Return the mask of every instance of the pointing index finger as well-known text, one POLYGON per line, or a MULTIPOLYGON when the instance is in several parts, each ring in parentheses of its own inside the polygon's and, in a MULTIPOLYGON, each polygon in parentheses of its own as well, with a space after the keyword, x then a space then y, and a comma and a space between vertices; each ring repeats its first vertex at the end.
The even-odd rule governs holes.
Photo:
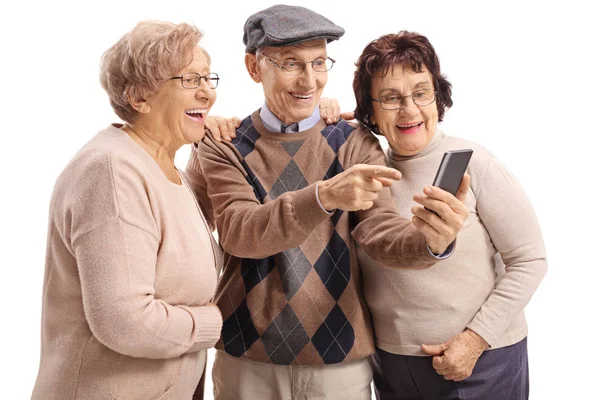
POLYGON ((362 177, 367 178, 373 179, 380 178, 386 178, 394 180, 399 180, 402 176, 398 170, 391 168, 383 166, 371 165, 357 165, 357 171, 362 177))

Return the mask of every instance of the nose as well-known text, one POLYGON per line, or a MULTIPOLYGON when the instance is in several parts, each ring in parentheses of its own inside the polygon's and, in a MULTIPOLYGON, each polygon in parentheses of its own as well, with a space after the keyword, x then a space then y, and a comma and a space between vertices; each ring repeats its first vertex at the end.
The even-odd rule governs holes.
POLYGON ((298 78, 298 84, 302 87, 308 88, 312 88, 317 84, 315 83, 316 79, 315 72, 312 67, 312 64, 308 63, 306 63, 304 69, 298 78))
POLYGON ((416 105, 412 96, 407 96, 403 98, 403 102, 402 106, 399 111, 405 113, 409 115, 416 115, 419 111, 419 109, 417 105, 416 105))
POLYGON ((214 102, 216 98, 216 90, 211 88, 209 84, 206 80, 202 79, 201 82, 200 86, 196 89, 195 94, 196 99, 201 100, 203 100, 209 102, 214 102))

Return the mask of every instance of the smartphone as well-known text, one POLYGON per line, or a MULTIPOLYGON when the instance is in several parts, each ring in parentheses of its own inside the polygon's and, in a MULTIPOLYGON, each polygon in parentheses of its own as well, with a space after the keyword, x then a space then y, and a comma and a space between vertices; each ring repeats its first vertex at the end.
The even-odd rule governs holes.
POLYGON ((463 149, 461 150, 454 150, 446 152, 441 161, 433 183, 433 185, 442 189, 454 195, 457 194, 460 184, 464 175, 473 152, 471 149, 463 149))
MULTIPOLYGON (((433 185, 442 189, 456 196, 461 182, 471 157, 473 150, 469 149, 464 149, 460 150, 453 150, 445 153, 441 161, 434 179, 433 185)), ((430 209, 426 208, 428 210, 439 216, 436 212, 430 209)))

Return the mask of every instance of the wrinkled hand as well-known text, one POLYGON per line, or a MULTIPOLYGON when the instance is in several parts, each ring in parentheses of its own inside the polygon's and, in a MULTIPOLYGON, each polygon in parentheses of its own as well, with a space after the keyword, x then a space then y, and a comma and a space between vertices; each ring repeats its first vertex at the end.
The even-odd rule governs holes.
POLYGON ((341 118, 348 121, 355 118, 354 112, 341 112, 340 109, 339 102, 335 99, 325 98, 321 98, 319 102, 320 114, 321 118, 328 124, 336 123, 341 118))
POLYGON ((471 376, 474 367, 478 359, 489 344, 474 331, 468 329, 442 344, 434 345, 422 345, 422 350, 426 353, 433 356, 432 364, 437 373, 442 376, 447 380, 461 381, 471 376))
POLYGON ((236 128, 240 126, 241 120, 236 117, 228 118, 217 116, 207 116, 205 123, 205 129, 212 138, 220 143, 222 140, 229 141, 236 137, 236 128))
POLYGON ((349 211, 365 210, 371 208, 383 187, 388 187, 392 185, 393 180, 399 180, 401 177, 401 173, 394 169, 382 166, 378 166, 362 164, 358 164, 328 180, 320 182, 318 188, 319 194, 319 198, 324 208, 328 210, 338 209, 349 211))
POLYGON ((338 122, 340 115, 340 109, 339 102, 335 99, 325 98, 321 98, 319 101, 320 117, 328 124, 330 124, 338 122))
POLYGON ((436 254, 440 254, 444 253, 450 244, 455 240, 458 233, 462 228, 465 221, 468 215, 468 210, 464 202, 467 195, 470 183, 470 176, 465 173, 458 191, 456 197, 449 193, 437 187, 429 186, 424 189, 425 196, 419 195, 415 195, 412 199, 424 207, 415 206, 410 209, 414 216, 412 221, 416 228, 426 236, 428 247, 436 254))

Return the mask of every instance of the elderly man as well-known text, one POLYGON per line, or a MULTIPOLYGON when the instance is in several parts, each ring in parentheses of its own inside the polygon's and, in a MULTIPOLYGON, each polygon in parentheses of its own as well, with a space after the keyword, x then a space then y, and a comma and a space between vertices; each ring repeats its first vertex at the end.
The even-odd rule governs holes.
POLYGON ((375 136, 343 121, 326 126, 319 116, 318 102, 334 60, 328 57, 326 44, 341 37, 345 31, 319 14, 301 7, 277 5, 250 16, 244 27, 245 61, 250 77, 264 87, 265 105, 241 122, 233 142, 218 142, 207 137, 192 153, 187 172, 199 191, 204 180, 225 254, 223 274, 217 289, 216 301, 223 314, 224 323, 213 370, 214 390, 217 399, 289 399, 370 398, 371 371, 367 359, 374 351, 370 319, 361 292, 361 281, 354 240, 372 257, 391 267, 426 268, 436 262, 437 254, 446 255, 467 213, 459 200, 436 188, 428 192, 426 206, 444 217, 445 229, 435 229, 420 218, 413 223, 398 216, 387 187, 401 176, 398 172, 385 167, 384 155, 375 136))

